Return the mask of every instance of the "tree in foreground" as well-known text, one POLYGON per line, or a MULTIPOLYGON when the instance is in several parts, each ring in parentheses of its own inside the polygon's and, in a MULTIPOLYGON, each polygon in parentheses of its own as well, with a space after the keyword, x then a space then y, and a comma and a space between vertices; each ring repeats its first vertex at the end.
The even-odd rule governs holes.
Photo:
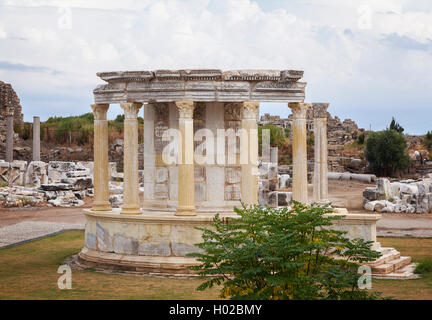
POLYGON ((403 170, 407 168, 409 164, 409 157, 406 153, 406 143, 402 135, 391 129, 377 132, 371 132, 368 136, 366 142, 365 157, 369 164, 369 167, 371 171, 378 175, 391 176, 396 173, 397 170, 403 170))
POLYGON ((370 249, 372 243, 361 240, 350 240, 344 236, 345 232, 330 229, 334 219, 338 219, 342 217, 326 216, 333 211, 329 206, 322 206, 315 204, 308 206, 294 202, 292 209, 287 207, 276 209, 256 205, 248 207, 242 204, 242 209, 234 209, 240 218, 230 218, 228 224, 217 215, 211 229, 197 228, 203 231, 203 242, 197 245, 201 249, 200 253, 188 254, 197 258, 201 265, 190 267, 208 278, 196 289, 203 290, 221 284, 221 296, 234 299, 377 299, 381 294, 359 289, 358 282, 361 275, 357 272, 360 263, 375 260, 381 254, 370 249))

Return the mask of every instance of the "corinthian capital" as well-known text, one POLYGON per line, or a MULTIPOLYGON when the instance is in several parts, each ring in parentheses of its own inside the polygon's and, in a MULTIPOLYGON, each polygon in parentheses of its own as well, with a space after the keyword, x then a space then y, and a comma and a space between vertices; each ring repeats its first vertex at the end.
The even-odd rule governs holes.
POLYGON ((141 108, 142 104, 143 103, 135 102, 128 102, 124 103, 120 103, 121 108, 124 110, 125 118, 126 119, 137 119, 139 109, 141 108))
POLYGON ((291 110, 292 110, 293 115, 293 119, 306 119, 306 115, 307 111, 310 106, 310 104, 309 103, 297 102, 290 102, 288 105, 291 110))
POLYGON ((243 106, 242 119, 257 119, 257 115, 259 110, 259 104, 258 102, 246 101, 244 103, 243 101, 243 106))
POLYGON ((192 101, 176 101, 175 103, 178 109, 180 118, 192 119, 193 118, 194 102, 192 101))
POLYGON ((93 104, 91 105, 93 112, 95 121, 96 120, 106 120, 107 118, 107 111, 109 107, 109 104, 93 104))
POLYGON ((327 116, 326 112, 329 105, 328 103, 312 103, 313 113, 314 118, 327 118, 327 116))

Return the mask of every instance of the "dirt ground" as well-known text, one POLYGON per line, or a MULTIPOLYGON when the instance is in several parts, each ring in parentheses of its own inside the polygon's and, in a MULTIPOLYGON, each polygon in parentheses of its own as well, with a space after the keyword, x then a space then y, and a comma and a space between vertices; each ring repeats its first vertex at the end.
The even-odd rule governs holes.
POLYGON ((53 207, 49 208, 45 207, 38 207, 18 209, 0 209, 0 228, 7 226, 13 225, 23 221, 36 221, 53 222, 76 223, 80 223, 85 224, 85 217, 82 213, 82 209, 91 206, 88 201, 84 206, 77 208, 69 208, 53 207))

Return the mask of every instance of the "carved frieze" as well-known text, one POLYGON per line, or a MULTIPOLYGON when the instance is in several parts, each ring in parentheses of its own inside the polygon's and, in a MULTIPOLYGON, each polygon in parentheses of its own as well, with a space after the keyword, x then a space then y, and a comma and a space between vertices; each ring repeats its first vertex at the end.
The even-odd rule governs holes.
POLYGON ((225 103, 224 106, 224 117, 225 121, 237 121, 241 120, 241 110, 242 106, 241 103, 225 103))
POLYGON ((126 71, 97 73, 100 77, 109 83, 104 85, 99 85, 94 91, 95 103, 119 103, 127 101, 154 102, 173 102, 181 100, 186 101, 206 101, 239 102, 247 100, 258 101, 274 101, 285 102, 304 101, 304 89, 306 84, 298 81, 303 76, 303 71, 289 70, 235 70, 223 72, 216 69, 193 69, 191 70, 167 70, 145 71, 126 71))

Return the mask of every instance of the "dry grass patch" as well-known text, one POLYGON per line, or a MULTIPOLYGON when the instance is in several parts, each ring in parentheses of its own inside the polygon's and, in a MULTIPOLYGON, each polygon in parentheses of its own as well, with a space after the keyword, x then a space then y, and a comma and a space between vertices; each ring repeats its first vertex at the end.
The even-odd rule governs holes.
MULTIPOLYGON (((383 292, 384 297, 390 296, 396 299, 402 299, 417 300, 419 299, 432 300, 432 273, 422 275, 421 279, 407 280, 383 280, 373 279, 373 290, 383 292)), ((402 256, 411 256, 414 262, 418 262, 425 258, 432 258, 432 239, 412 238, 377 238, 383 247, 393 247, 400 251, 402 256)))
POLYGON ((208 290, 204 292, 196 291, 196 287, 202 282, 198 279, 173 279, 122 275, 104 274, 91 271, 72 270, 72 290, 60 290, 57 286, 57 280, 60 275, 57 271, 59 265, 63 264, 64 259, 80 251, 84 244, 82 231, 69 231, 64 233, 12 247, 0 250, 0 299, 218 299, 218 289, 208 290))

